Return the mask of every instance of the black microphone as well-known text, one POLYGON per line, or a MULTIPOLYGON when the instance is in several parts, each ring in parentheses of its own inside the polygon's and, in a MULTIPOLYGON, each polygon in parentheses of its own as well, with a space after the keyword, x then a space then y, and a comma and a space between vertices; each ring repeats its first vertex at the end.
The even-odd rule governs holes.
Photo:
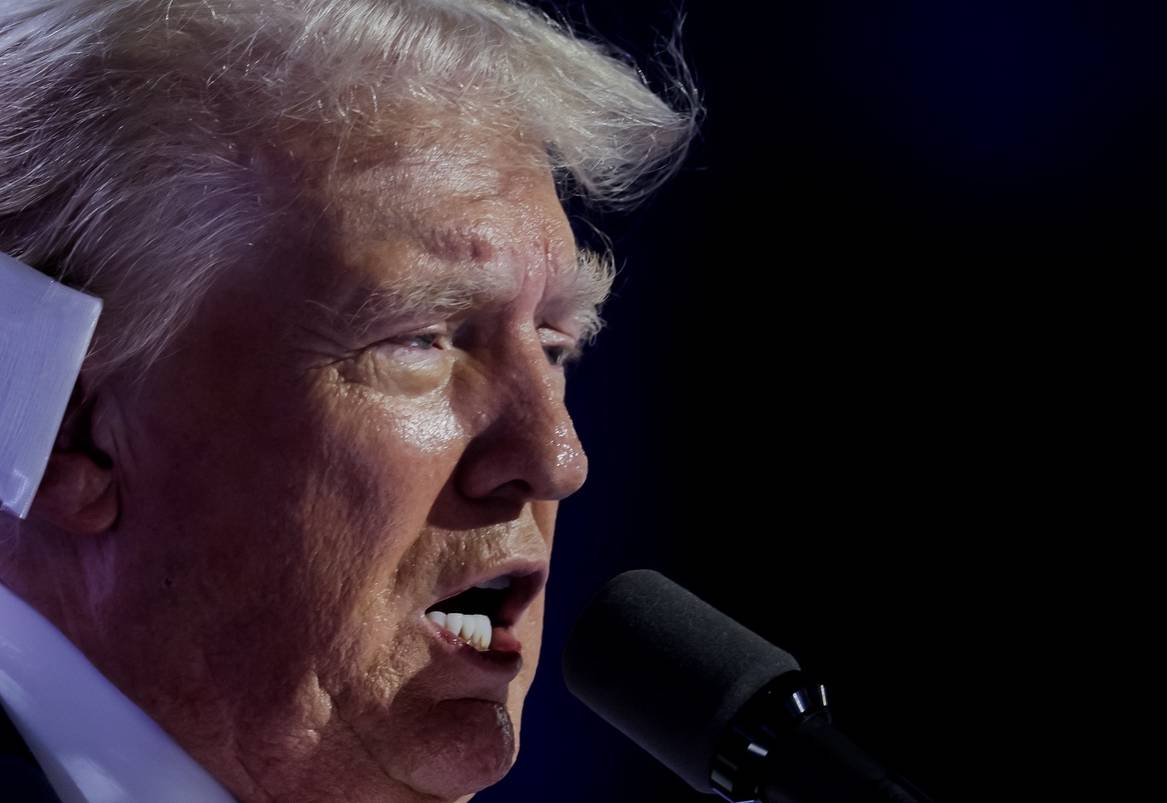
POLYGON ((637 570, 618 575, 598 592, 575 625, 563 655, 563 673, 569 691, 703 794, 715 793, 735 803, 930 803, 929 799, 904 779, 893 776, 832 726, 825 688, 808 680, 792 657, 655 571, 637 570))

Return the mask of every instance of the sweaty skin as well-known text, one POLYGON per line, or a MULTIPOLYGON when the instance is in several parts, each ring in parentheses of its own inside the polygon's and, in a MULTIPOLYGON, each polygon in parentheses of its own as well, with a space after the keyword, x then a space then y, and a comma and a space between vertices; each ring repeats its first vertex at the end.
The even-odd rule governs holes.
POLYGON ((461 800, 502 778, 517 756, 522 703, 536 669, 544 600, 541 593, 515 629, 523 648, 523 670, 509 685, 439 660, 421 615, 437 590, 469 568, 518 557, 545 562, 550 558, 557 503, 584 483, 587 462, 564 404, 563 354, 580 338, 581 293, 573 238, 550 175, 509 156, 513 145, 463 136, 385 163, 363 160, 331 185, 313 186, 284 251, 236 271, 216 286, 162 363, 135 386, 127 376, 99 389, 92 406, 92 444, 107 457, 118 517, 107 530, 82 537, 41 524, 3 568, 3 580, 57 624, 117 686, 151 715, 242 801, 385 803, 461 800), (362 319, 373 287, 391 300, 412 298, 410 318, 362 319), (425 312, 436 288, 474 286, 474 296, 425 312))

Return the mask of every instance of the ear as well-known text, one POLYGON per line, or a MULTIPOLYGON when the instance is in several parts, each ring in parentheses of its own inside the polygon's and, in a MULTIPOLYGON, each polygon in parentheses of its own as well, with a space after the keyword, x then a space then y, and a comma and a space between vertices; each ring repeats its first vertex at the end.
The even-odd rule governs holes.
POLYGON ((93 429, 95 418, 96 399, 85 399, 80 378, 71 397, 42 481, 31 505, 29 518, 48 522, 60 530, 80 535, 99 534, 112 528, 120 513, 113 462, 110 456, 96 447, 93 429))

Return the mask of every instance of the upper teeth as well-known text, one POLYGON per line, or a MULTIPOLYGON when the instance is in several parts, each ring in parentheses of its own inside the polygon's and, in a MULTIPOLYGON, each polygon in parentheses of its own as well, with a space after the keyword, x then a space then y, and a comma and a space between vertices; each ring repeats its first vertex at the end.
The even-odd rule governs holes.
POLYGON ((485 651, 489 649, 492 635, 492 625, 487 615, 479 614, 444 613, 439 611, 433 611, 426 614, 428 619, 452 634, 463 639, 480 651, 485 651))
POLYGON ((493 590, 502 590, 508 588, 512 582, 511 576, 501 576, 484 582, 474 586, 475 588, 493 590))

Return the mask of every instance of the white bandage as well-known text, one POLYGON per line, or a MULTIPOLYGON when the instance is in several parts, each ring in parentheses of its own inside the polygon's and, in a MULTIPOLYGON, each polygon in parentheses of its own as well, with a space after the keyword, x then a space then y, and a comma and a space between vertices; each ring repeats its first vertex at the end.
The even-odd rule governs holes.
POLYGON ((101 300, 65 286, 0 251, 0 509, 25 519, 44 472, 103 305, 101 300))

